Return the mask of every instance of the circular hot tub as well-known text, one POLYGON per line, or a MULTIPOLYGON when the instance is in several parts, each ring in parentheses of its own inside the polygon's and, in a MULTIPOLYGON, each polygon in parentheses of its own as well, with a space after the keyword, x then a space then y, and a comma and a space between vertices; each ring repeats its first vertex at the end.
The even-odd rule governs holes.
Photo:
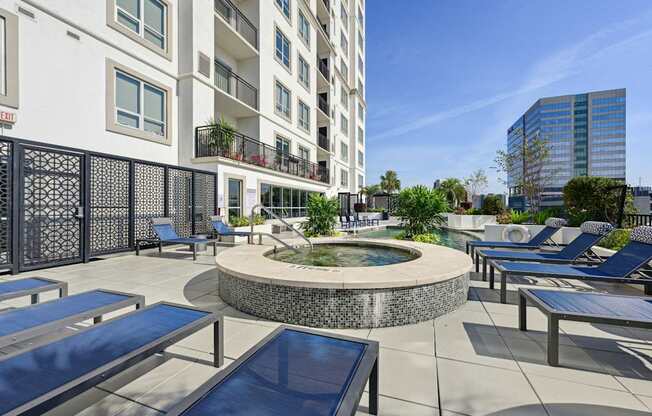
POLYGON ((240 311, 266 319, 306 326, 336 328, 371 328, 411 324, 431 319, 456 309, 467 301, 468 289, 468 274, 472 266, 470 257, 460 251, 442 246, 407 241, 371 239, 315 239, 312 253, 308 248, 301 248, 298 253, 288 249, 276 250, 268 246, 254 245, 242 245, 220 252, 216 258, 219 280, 219 294, 224 301, 240 311))

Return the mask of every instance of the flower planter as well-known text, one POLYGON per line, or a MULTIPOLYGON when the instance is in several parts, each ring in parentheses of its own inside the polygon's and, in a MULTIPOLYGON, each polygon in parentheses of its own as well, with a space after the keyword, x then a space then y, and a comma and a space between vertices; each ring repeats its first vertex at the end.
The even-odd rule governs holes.
POLYGON ((484 230, 486 225, 492 224, 496 224, 496 216, 492 215, 462 215, 449 213, 447 216, 447 224, 448 228, 459 230, 478 231, 484 230))

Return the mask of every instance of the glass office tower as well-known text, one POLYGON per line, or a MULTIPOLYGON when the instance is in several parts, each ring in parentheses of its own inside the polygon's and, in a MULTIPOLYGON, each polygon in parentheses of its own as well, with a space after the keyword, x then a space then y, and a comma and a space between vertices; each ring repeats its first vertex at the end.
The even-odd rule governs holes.
MULTIPOLYGON (((507 147, 510 152, 520 147, 523 140, 530 140, 539 137, 550 145, 550 156, 544 167, 550 174, 551 179, 541 197, 541 207, 562 205, 562 188, 572 178, 578 176, 601 176, 625 181, 626 161, 626 93, 625 89, 610 90, 538 99, 507 131, 507 147)), ((516 185, 516 178, 522 169, 516 168, 508 176, 509 196, 509 206, 515 209, 526 209, 526 202, 516 185)))

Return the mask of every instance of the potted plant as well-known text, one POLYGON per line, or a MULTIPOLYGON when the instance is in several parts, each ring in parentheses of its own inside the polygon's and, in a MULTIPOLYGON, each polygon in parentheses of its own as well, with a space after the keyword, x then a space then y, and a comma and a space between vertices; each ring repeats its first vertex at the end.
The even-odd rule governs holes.
POLYGON ((209 146, 215 150, 213 153, 219 156, 230 157, 232 147, 236 130, 232 125, 225 120, 223 115, 218 122, 213 118, 209 119, 208 123, 213 126, 209 134, 208 141, 209 146))

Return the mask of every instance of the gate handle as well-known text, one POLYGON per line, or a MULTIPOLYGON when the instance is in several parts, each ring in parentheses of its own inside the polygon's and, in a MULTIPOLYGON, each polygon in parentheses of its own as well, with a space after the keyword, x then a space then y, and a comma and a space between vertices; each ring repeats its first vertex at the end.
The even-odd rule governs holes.
POLYGON ((84 217, 84 207, 82 206, 78 206, 76 210, 76 212, 75 217, 78 219, 83 219, 84 217))

